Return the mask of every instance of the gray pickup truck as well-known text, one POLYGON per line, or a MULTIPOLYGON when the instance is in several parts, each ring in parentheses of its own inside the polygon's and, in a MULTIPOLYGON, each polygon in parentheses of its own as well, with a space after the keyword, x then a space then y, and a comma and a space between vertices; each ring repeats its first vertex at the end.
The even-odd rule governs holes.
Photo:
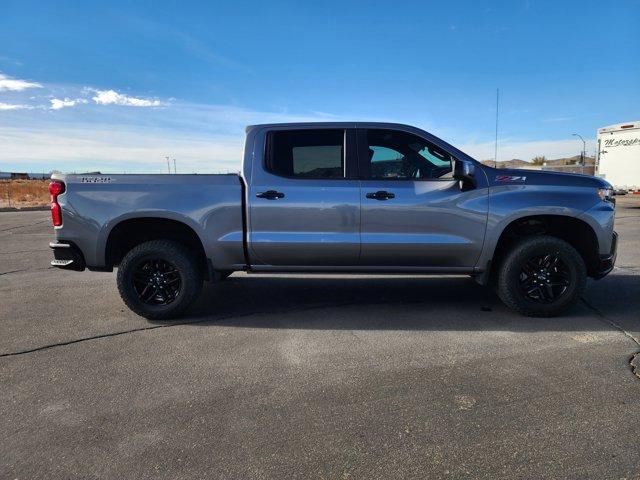
POLYGON ((599 280, 613 269, 616 254, 615 205, 610 184, 591 176, 524 170, 494 169, 484 165, 435 136, 414 127, 399 124, 354 122, 258 125, 248 127, 242 169, 240 175, 53 175, 50 190, 56 241, 50 244, 55 255, 51 265, 66 269, 111 271, 117 266, 117 284, 123 300, 135 313, 154 320, 178 316, 198 297, 204 280, 217 283, 235 271, 260 272, 357 272, 472 275, 480 284, 493 286, 504 303, 524 315, 551 316, 563 312, 580 298, 588 276, 599 280))

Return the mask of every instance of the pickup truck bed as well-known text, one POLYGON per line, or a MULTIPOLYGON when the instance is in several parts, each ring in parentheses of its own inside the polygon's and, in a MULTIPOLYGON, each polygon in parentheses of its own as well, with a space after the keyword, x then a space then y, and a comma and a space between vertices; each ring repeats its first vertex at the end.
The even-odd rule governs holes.
MULTIPOLYGON (((73 244, 83 253, 85 264, 98 270, 109 265, 109 239, 141 218, 171 220, 190 227, 200 240, 206 252, 215 252, 216 263, 223 269, 242 269, 245 264, 243 245, 243 233, 242 184, 238 174, 180 175, 151 174, 147 175, 52 175, 54 179, 64 180, 68 194, 59 196, 59 202, 64 212, 64 229, 60 229, 65 241, 73 244)), ((131 226, 130 235, 135 230, 131 226)))

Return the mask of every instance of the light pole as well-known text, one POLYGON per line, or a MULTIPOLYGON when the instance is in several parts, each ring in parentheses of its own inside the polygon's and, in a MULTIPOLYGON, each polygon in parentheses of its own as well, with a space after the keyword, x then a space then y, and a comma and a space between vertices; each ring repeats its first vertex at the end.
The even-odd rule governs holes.
POLYGON ((586 143, 583 137, 577 133, 573 133, 572 136, 576 136, 580 138, 582 140, 583 144, 583 148, 581 156, 581 173, 584 174, 584 167, 586 156, 586 143))
POLYGON ((495 139, 494 162, 494 168, 497 168, 498 143, 498 126, 499 104, 499 87, 496 91, 496 111, 495 134, 495 139))

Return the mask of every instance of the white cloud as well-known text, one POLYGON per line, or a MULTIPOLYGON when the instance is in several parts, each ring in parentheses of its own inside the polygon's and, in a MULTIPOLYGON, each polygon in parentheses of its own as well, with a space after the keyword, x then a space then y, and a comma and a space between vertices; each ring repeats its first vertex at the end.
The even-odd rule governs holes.
POLYGON ((573 118, 571 117, 553 117, 544 119, 543 118, 543 122, 547 123, 551 123, 566 122, 573 120, 573 118))
POLYGON ((285 122, 298 122, 326 120, 321 114, 301 114, 257 111, 233 106, 184 104, 174 103, 166 110, 151 112, 147 109, 135 110, 119 109, 107 123, 87 122, 85 117, 76 122, 61 119, 52 124, 50 116, 5 124, 0 123, 0 161, 6 169, 30 170, 97 171, 110 172, 164 173, 166 169, 166 155, 176 158, 179 172, 220 173, 236 172, 240 169, 246 124, 285 122))
POLYGON ((197 136, 164 132, 153 129, 136 129, 132 132, 129 127, 89 127, 76 125, 67 127, 40 129, 0 127, 0 161, 4 164, 25 165, 21 168, 56 169, 67 171, 83 171, 164 173, 166 169, 165 155, 177 159, 178 172, 222 173, 237 172, 240 168, 243 143, 242 135, 226 135, 197 136))
POLYGON ((124 106, 147 107, 159 106, 163 104, 158 100, 153 100, 138 98, 119 93, 113 90, 94 90, 96 95, 91 98, 96 104, 103 105, 119 105, 124 106))
POLYGON ((19 79, 11 78, 1 73, 0 74, 0 91, 21 91, 30 88, 42 88, 41 84, 35 82, 31 82, 19 79))
POLYGON ((29 109, 33 109, 35 107, 29 106, 31 105, 17 104, 9 104, 0 102, 0 111, 17 110, 29 109))
POLYGON ((50 99, 51 105, 50 109, 54 110, 58 110, 67 107, 72 107, 78 104, 84 104, 88 102, 86 99, 70 99, 65 97, 65 98, 61 100, 56 98, 50 99))

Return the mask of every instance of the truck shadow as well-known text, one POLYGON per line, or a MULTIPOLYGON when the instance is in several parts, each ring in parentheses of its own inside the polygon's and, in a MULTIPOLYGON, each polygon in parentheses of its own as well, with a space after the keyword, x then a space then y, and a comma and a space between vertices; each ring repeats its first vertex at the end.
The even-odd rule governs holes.
POLYGON ((560 318, 527 318, 512 311, 503 305, 491 289, 478 285, 468 277, 389 276, 382 277, 347 276, 301 276, 236 274, 222 283, 205 285, 201 298, 178 323, 239 327, 243 328, 308 329, 467 330, 542 331, 609 330, 613 328, 603 316, 614 318, 626 328, 640 330, 640 276, 615 274, 597 282, 590 281, 582 302, 560 318))

